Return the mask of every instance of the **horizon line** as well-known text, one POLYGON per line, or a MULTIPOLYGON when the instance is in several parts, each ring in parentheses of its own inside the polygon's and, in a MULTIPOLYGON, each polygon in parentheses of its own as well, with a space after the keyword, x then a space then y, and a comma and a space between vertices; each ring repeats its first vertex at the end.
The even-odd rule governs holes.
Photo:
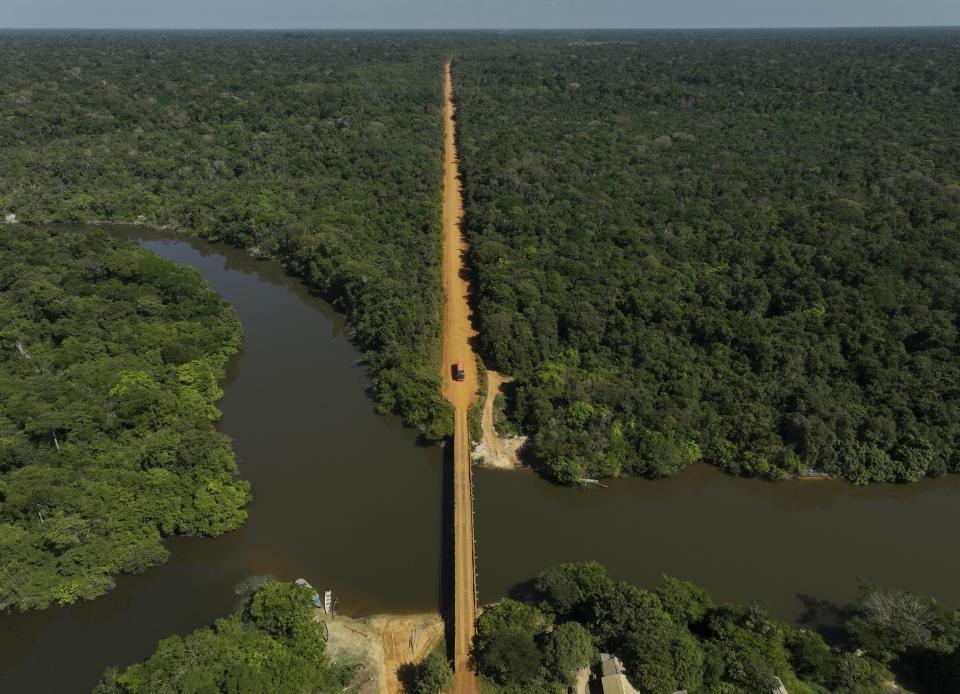
POLYGON ((520 32, 631 32, 654 31, 777 31, 903 29, 960 29, 960 24, 850 24, 846 25, 804 25, 788 26, 784 25, 754 26, 674 26, 622 27, 477 27, 473 28, 457 27, 404 27, 400 28, 330 27, 321 28, 317 27, 187 27, 84 26, 78 27, 43 26, 0 26, 0 31, 130 31, 153 32, 175 31, 250 32, 382 32, 386 33, 407 32, 495 32, 499 33, 520 32))

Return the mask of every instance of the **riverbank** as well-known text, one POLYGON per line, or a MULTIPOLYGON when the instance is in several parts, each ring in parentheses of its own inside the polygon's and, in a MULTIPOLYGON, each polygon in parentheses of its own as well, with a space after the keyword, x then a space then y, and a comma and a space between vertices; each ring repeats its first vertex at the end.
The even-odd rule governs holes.
MULTIPOLYGON (((497 418, 496 399, 498 395, 503 395, 503 386, 513 381, 513 378, 489 369, 481 369, 479 376, 485 380, 485 388, 480 391, 482 402, 479 406, 482 435, 472 448, 470 456, 473 463, 480 466, 500 470, 515 470, 527 467, 520 461, 520 452, 528 440, 528 436, 501 436, 496 427, 497 418)), ((842 479, 828 473, 811 470, 807 470, 801 473, 784 477, 780 482, 795 481, 818 481, 842 479)))
POLYGON ((286 577, 309 576, 312 583, 335 589, 344 612, 354 615, 415 614, 437 611, 441 580, 443 485, 440 448, 418 446, 416 432, 403 426, 397 417, 377 415, 371 402, 367 371, 356 364, 362 356, 348 340, 349 328, 342 316, 279 264, 255 259, 243 250, 145 226, 109 226, 110 234, 139 243, 162 257, 196 268, 217 292, 236 308, 245 331, 244 350, 228 364, 218 429, 232 438, 243 476, 251 482, 255 497, 248 522, 239 530, 216 538, 178 537, 164 543, 172 555, 164 565, 136 575, 124 576, 109 594, 95 601, 25 614, 0 614, 0 691, 13 693, 38 691, 89 692, 107 666, 140 661, 155 650, 157 641, 173 633, 185 634, 212 622, 233 608, 233 587, 246 576, 270 573, 286 577), (49 668, 49 653, 61 653, 56 668, 49 668), (350 532, 326 530, 332 520, 350 532))
POLYGON ((358 674, 352 691, 364 694, 401 694, 404 690, 398 677, 398 668, 409 663, 417 663, 425 657, 442 641, 444 634, 444 622, 439 614, 433 613, 406 615, 377 615, 361 618, 352 618, 338 615, 329 617, 322 609, 316 609, 316 621, 326 623, 328 633, 327 652, 336 661, 358 661, 364 664, 358 674))
MULTIPOLYGON (((229 365, 219 429, 233 438, 241 468, 256 490, 252 515, 240 531, 217 538, 184 537, 168 542, 172 557, 163 567, 123 578, 109 595, 90 603, 19 615, 0 615, 0 692, 89 692, 106 665, 143 660, 168 634, 189 632, 231 611, 234 584, 253 573, 301 576, 336 591, 345 612, 356 615, 429 613, 437 609, 441 575, 443 486, 439 448, 415 446, 415 433, 392 417, 377 416, 365 391, 370 385, 341 316, 277 264, 254 259, 241 249, 142 227, 114 232, 136 239, 160 256, 196 267, 239 312, 246 334, 244 352, 229 365), (317 532, 333 518, 350 532, 317 532), (56 668, 49 668, 49 653, 63 653, 56 668)), ((858 576, 936 596, 948 604, 960 604, 960 558, 942 549, 959 544, 960 475, 903 485, 854 486, 837 480, 785 485, 735 477, 702 463, 664 480, 626 479, 609 481, 608 490, 573 490, 546 481, 530 470, 474 469, 480 602, 491 604, 546 567, 565 561, 594 559, 607 565, 617 580, 655 586, 663 573, 694 581, 708 588, 718 600, 743 603, 761 599, 775 617, 803 626, 830 620, 830 607, 854 599, 858 576), (630 539, 643 552, 624 552, 624 531, 630 539)))
POLYGON ((486 394, 482 409, 481 420, 483 434, 482 439, 473 449, 471 456, 474 463, 494 468, 512 470, 520 468, 519 452, 528 438, 524 436, 501 437, 496 430, 495 421, 495 398, 502 393, 502 385, 513 380, 492 370, 486 370, 487 383, 486 394))

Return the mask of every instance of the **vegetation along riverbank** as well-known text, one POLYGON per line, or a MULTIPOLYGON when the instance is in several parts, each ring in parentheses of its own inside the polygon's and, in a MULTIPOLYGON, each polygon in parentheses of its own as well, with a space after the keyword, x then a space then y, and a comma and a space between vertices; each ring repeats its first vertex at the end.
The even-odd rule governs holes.
POLYGON ((598 563, 559 565, 514 590, 514 596, 488 607, 479 618, 475 654, 486 692, 566 692, 577 683, 586 684, 587 669, 612 655, 620 659, 629 682, 641 692, 772 692, 782 685, 792 694, 904 692, 896 683, 906 686, 908 691, 957 692, 960 669, 960 613, 926 597, 863 583, 858 600, 849 605, 833 607, 837 621, 830 646, 818 632, 796 628, 768 616, 762 605, 716 604, 705 590, 691 583, 667 577, 652 591, 612 580, 598 563))
POLYGON ((874 32, 783 32, 616 35, 624 41, 573 42, 563 35, 510 36, 466 46, 453 63, 468 234, 480 352, 489 367, 515 377, 506 411, 514 427, 531 438, 526 451, 535 467, 562 483, 623 474, 664 477, 701 458, 732 473, 779 479, 813 470, 861 483, 911 481, 960 469, 960 350, 956 321, 959 304, 960 122, 955 116, 960 53, 956 30, 874 32))
POLYGON ((155 694, 210 691, 225 692, 323 692, 348 691, 360 694, 433 694, 448 687, 453 676, 443 645, 444 623, 438 614, 410 615, 378 615, 357 619, 329 614, 311 604, 312 588, 278 581, 270 576, 251 576, 236 585, 237 603, 232 613, 186 636, 173 635, 160 641, 155 652, 143 661, 123 668, 109 667, 93 691, 97 694, 155 694))
MULTIPOLYGON (((511 596, 486 607, 479 618, 474 652, 484 691, 564 693, 572 687, 581 692, 592 675, 601 676, 601 662, 616 657, 629 684, 644 692, 769 692, 781 684, 796 694, 870 694, 893 691, 955 692, 960 658, 960 614, 931 598, 863 583, 858 598, 849 605, 832 607, 836 623, 830 631, 830 644, 820 633, 791 626, 768 616, 762 605, 717 604, 703 588, 666 576, 654 590, 612 580, 599 563, 562 564, 515 588, 511 596)), ((109 668, 95 690, 96 694, 197 691, 209 686, 219 691, 328 691, 337 686, 356 691, 431 693, 445 690, 452 682, 452 669, 442 649, 442 624, 436 616, 376 617, 359 620, 327 616, 311 606, 308 588, 255 576, 238 585, 238 602, 233 614, 187 636, 163 639, 152 656, 123 670, 109 668)))
POLYGON ((334 662, 326 654, 326 644, 321 624, 315 620, 310 588, 293 584, 254 578, 238 586, 238 602, 233 614, 216 621, 211 627, 198 630, 185 637, 175 635, 161 641, 155 653, 142 663, 132 665, 121 671, 116 668, 109 668, 94 690, 95 694, 155 694, 210 691, 223 692, 324 692, 341 691, 354 680, 363 663, 351 660, 334 662))
POLYGON ((437 44, 402 35, 242 33, 38 33, 4 35, 0 50, 4 70, 0 78, 0 139, 5 161, 0 174, 0 209, 22 221, 104 219, 166 225, 279 259, 349 317, 353 337, 374 377, 380 409, 398 413, 432 440, 453 432, 451 412, 441 396, 437 368, 442 294, 440 282, 440 209, 442 170, 442 54, 437 44))
POLYGON ((176 534, 218 535, 238 527, 245 520, 249 488, 239 477, 228 439, 214 430, 225 361, 239 349, 242 331, 235 312, 194 272, 102 233, 13 225, 0 232, 0 548, 0 607, 34 608, 98 597, 111 588, 116 574, 136 572, 163 562, 168 554, 162 538, 176 534))

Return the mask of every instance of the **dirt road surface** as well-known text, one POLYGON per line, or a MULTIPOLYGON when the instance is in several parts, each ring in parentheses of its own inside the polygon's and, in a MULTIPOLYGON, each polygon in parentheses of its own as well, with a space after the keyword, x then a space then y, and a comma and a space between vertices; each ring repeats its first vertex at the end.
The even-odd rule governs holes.
POLYGON ((452 404, 455 412, 454 461, 455 602, 454 607, 454 636, 455 694, 472 694, 480 691, 476 675, 469 666, 469 651, 474 637, 477 608, 476 599, 472 476, 468 421, 468 410, 478 391, 475 356, 469 342, 474 334, 468 300, 467 274, 463 257, 467 247, 460 226, 463 214, 462 197, 455 137, 453 90, 450 67, 447 63, 445 81, 445 162, 443 208, 443 281, 446 299, 443 332, 443 357, 442 372, 445 398, 452 404), (453 366, 461 360, 465 367, 465 378, 462 382, 453 380, 453 366))

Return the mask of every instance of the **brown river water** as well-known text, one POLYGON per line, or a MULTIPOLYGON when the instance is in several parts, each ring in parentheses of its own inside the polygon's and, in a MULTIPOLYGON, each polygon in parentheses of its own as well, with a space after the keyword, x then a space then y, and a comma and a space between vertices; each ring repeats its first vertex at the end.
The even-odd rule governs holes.
MULTIPOLYGON (((170 561, 141 575, 118 577, 116 589, 95 602, 22 614, 0 614, 0 692, 89 692, 105 666, 131 663, 151 653, 158 639, 205 625, 232 609, 234 583, 251 573, 270 573, 287 580, 303 576, 320 589, 333 589, 345 614, 441 610, 449 599, 447 509, 448 464, 440 447, 424 447, 393 417, 376 416, 366 373, 338 315, 273 262, 255 260, 241 251, 167 233, 136 228, 114 230, 171 260, 195 266, 238 311, 245 329, 244 350, 230 364, 219 427, 233 438, 243 476, 252 482, 254 498, 245 527, 222 538, 180 538, 169 541, 170 561)), ((666 573, 701 583, 720 601, 762 600, 775 616, 808 624, 830 619, 825 604, 845 602, 855 594, 858 577, 933 594, 947 604, 960 606, 960 476, 908 485, 858 488, 836 481, 810 481, 774 484, 733 478, 700 464, 667 481, 620 480, 603 489, 569 490, 547 483, 528 472, 478 471, 475 479, 478 580, 481 602, 497 600, 515 584, 558 562, 595 559, 607 565, 614 577, 650 586, 666 573)))

